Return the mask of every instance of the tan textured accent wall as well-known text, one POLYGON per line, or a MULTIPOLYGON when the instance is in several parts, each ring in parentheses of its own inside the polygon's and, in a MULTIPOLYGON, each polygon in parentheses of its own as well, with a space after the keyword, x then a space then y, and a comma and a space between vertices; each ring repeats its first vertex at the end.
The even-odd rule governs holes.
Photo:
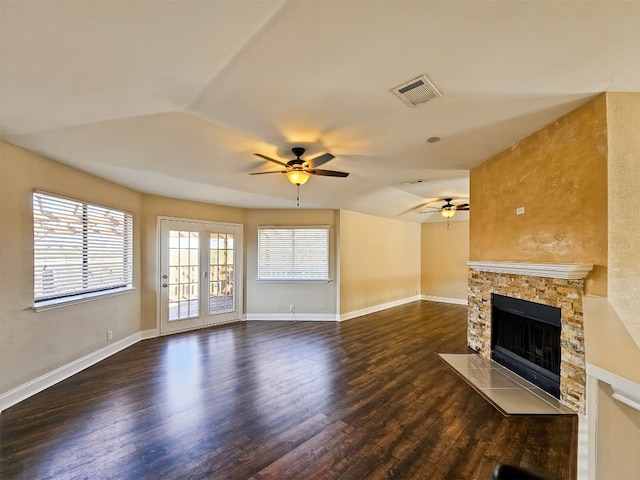
POLYGON ((426 223, 421 224, 421 295, 467 300, 467 278, 468 268, 466 263, 469 259, 469 221, 452 221, 447 230, 446 222, 426 223))
POLYGON ((142 268, 141 287, 142 302, 141 317, 141 330, 155 329, 157 325, 157 293, 159 260, 158 229, 158 217, 162 216, 205 221, 234 223, 245 225, 246 221, 246 210, 238 208, 208 204, 145 194, 142 198, 142 212, 140 226, 142 232, 141 241, 142 268))
POLYGON ((326 319, 335 320, 337 313, 337 301, 336 236, 335 220, 337 212, 333 210, 310 210, 290 209, 276 210, 267 209, 248 211, 245 241, 247 246, 246 265, 246 311, 247 315, 258 314, 282 314, 282 320, 290 320, 289 305, 294 303, 297 314, 315 314, 326 315, 326 319), (261 225, 280 225, 285 226, 308 225, 330 225, 330 277, 333 281, 328 283, 280 282, 257 282, 257 264, 258 242, 257 227, 261 225))
POLYGON ((606 96, 601 95, 473 169, 470 175, 472 214, 470 218, 470 260, 516 261, 564 263, 592 263, 596 265, 585 283, 587 293, 606 296, 607 261, 607 156, 606 96), (525 215, 515 215, 518 207, 525 207, 525 215))
POLYGON ((34 188, 129 211, 134 215, 134 224, 140 220, 140 194, 10 145, 0 141, 0 272, 0 393, 4 393, 102 348, 107 346, 107 330, 113 330, 113 342, 140 331, 140 232, 134 229, 134 291, 121 295, 96 299, 83 303, 37 312, 33 311, 33 227, 31 197, 34 188))
POLYGON ((339 248, 340 270, 340 313, 343 314, 413 297, 420 292, 420 268, 421 228, 419 224, 384 218, 342 210, 340 210, 340 239, 339 248))
POLYGON ((608 143, 608 180, 609 198, 608 261, 609 267, 607 295, 611 304, 633 337, 636 344, 640 347, 640 268, 640 208, 636 202, 640 197, 640 93, 608 93, 607 97, 608 143))

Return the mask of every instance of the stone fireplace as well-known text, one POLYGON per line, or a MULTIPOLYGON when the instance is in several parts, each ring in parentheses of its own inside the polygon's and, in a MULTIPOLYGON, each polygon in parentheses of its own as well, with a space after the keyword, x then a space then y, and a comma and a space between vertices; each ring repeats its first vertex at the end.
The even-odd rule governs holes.
POLYGON ((519 299, 560 309, 560 374, 559 397, 562 403, 580 413, 585 413, 585 396, 586 382, 584 336, 582 299, 584 291, 584 279, 594 266, 589 264, 542 264, 507 262, 481 262, 471 261, 468 280, 468 318, 467 337, 468 345, 482 356, 491 360, 492 340, 492 294, 519 299))

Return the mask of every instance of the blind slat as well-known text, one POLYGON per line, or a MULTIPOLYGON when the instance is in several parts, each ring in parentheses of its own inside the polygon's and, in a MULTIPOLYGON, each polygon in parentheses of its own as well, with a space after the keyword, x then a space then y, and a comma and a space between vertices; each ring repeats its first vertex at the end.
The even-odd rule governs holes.
POLYGON ((258 233, 258 280, 316 280, 329 281, 329 228, 293 228, 259 228, 258 233))
POLYGON ((34 297, 36 304, 40 301, 74 296, 80 294, 131 286, 133 274, 132 268, 133 252, 133 216, 126 212, 35 191, 33 195, 34 249, 34 297))

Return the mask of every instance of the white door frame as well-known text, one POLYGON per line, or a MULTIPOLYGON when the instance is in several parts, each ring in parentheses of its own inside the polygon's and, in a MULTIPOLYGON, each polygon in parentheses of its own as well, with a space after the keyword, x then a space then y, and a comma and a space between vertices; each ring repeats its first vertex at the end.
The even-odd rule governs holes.
MULTIPOLYGON (((242 321, 244 316, 243 314, 244 296, 243 298, 244 273, 243 254, 244 254, 243 231, 243 225, 236 223, 203 220, 164 216, 157 216, 157 252, 156 259, 157 265, 156 272, 156 327, 159 335, 165 335, 222 324, 242 321), (234 241, 234 259, 235 281, 234 288, 236 296, 236 303, 237 319, 208 323, 196 326, 188 326, 183 329, 170 332, 162 332, 161 318, 163 305, 162 304, 163 274, 162 270, 163 221, 180 222, 184 222, 190 224, 201 224, 205 233, 215 230, 217 226, 221 227, 238 229, 238 234, 234 241)), ((208 312, 202 312, 205 317, 209 317, 208 312)))

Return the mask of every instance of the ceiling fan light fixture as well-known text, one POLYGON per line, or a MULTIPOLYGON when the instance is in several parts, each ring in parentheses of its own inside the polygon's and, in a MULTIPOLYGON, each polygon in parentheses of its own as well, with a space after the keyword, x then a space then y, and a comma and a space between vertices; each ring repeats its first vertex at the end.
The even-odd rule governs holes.
POLYGON ((456 207, 453 205, 444 205, 440 211, 441 215, 446 218, 450 218, 454 216, 456 212, 456 207))
POLYGON ((311 175, 310 173, 304 170, 292 169, 286 172, 287 177, 290 182, 295 185, 304 185, 309 179, 311 175))

